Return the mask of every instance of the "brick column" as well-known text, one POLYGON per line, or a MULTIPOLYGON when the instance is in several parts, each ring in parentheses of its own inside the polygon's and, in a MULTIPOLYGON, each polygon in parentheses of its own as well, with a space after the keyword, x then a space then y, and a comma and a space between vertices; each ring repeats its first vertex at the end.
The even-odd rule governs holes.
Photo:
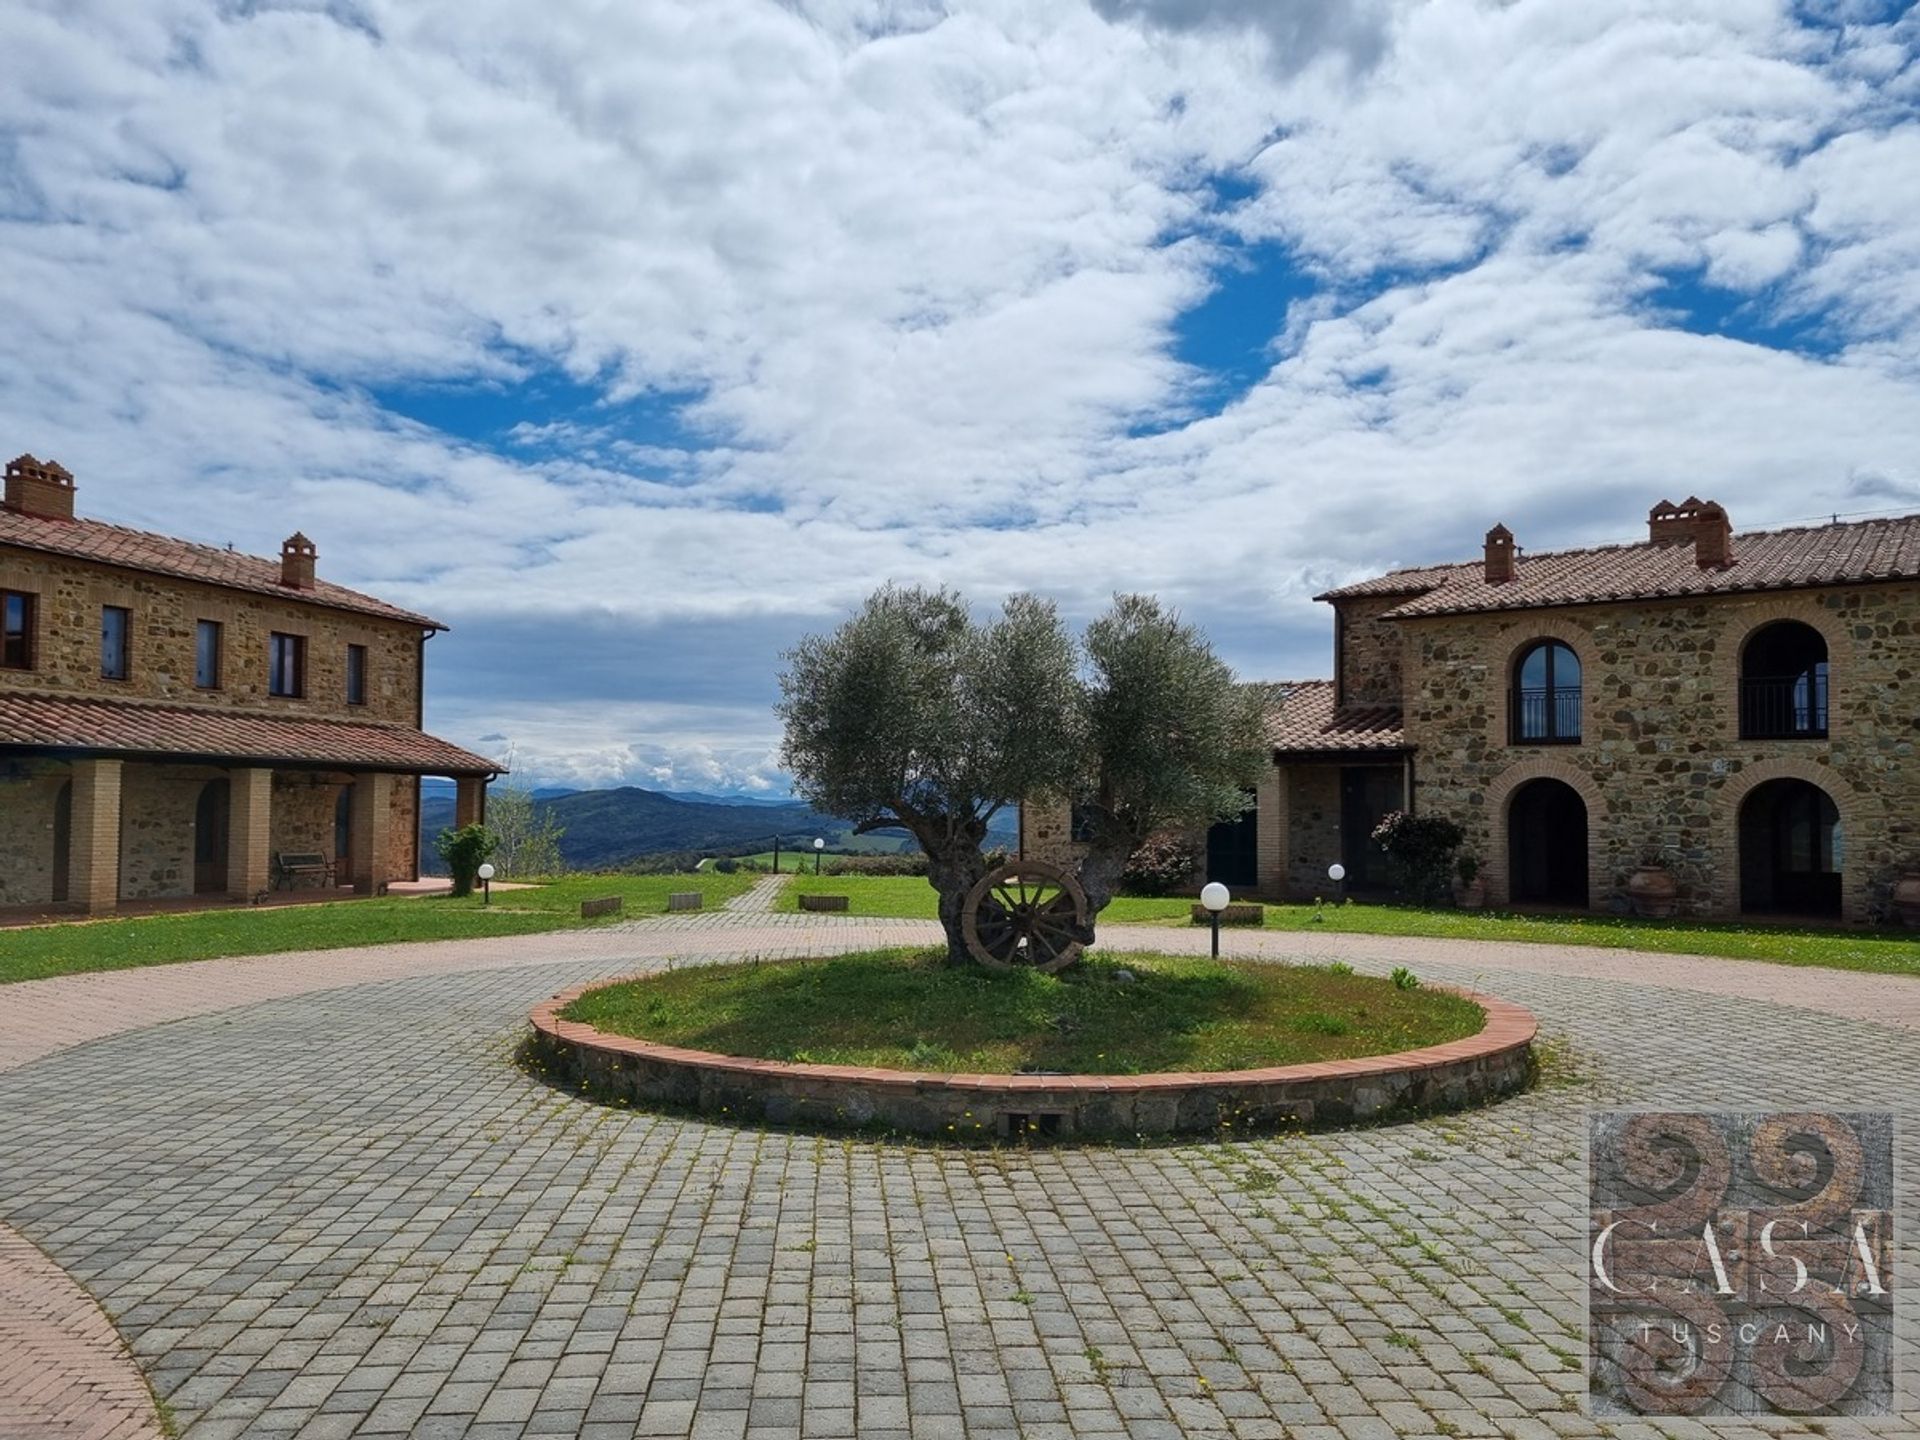
POLYGON ((1263 770, 1257 789, 1256 814, 1256 832, 1258 859, 1258 890, 1263 897, 1284 901, 1287 889, 1287 859, 1290 843, 1287 797, 1287 771, 1276 765, 1263 770))
POLYGON ((70 902, 92 914, 110 913, 119 903, 122 762, 116 759, 75 761, 72 766, 71 785, 69 884, 68 891, 70 902))
POLYGON ((355 776, 350 799, 350 842, 353 879, 355 893, 376 894, 381 892, 390 877, 388 873, 387 839, 390 826, 389 790, 391 777, 383 773, 360 773, 355 776))
POLYGON ((270 889, 271 807, 272 770, 265 768, 238 768, 229 771, 230 798, 227 889, 230 899, 246 900, 270 889))
POLYGON ((482 777, 461 777, 456 780, 456 802, 454 824, 455 828, 462 828, 471 824, 484 824, 486 811, 486 780, 482 777))

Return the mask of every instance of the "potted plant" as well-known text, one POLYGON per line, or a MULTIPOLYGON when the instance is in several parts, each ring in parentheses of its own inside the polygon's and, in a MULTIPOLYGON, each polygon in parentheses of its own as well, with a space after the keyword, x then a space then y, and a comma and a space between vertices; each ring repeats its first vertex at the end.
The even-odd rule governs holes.
POLYGON ((1478 857, 1470 853, 1462 853, 1456 863, 1457 882, 1454 888, 1455 901, 1459 908, 1466 910, 1479 910, 1484 908, 1486 901, 1486 884, 1478 857))
POLYGON ((1667 918, 1674 913, 1678 890, 1677 881, 1658 850, 1644 852, 1640 863, 1628 880, 1627 894, 1637 914, 1651 918, 1667 918))

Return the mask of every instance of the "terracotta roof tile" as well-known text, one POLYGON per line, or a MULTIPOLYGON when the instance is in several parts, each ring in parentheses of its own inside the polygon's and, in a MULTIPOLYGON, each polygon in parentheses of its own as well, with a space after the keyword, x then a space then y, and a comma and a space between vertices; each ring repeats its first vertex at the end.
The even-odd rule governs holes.
POLYGON ((1335 682, 1328 680, 1282 682, 1275 687, 1282 696, 1267 715, 1267 741, 1280 753, 1386 752, 1405 748, 1401 709, 1390 706, 1335 706, 1335 682))
POLYGON ((393 770, 448 775, 500 772, 496 762, 409 727, 291 715, 276 715, 42 694, 0 692, 0 751, 15 747, 136 755, 175 755, 269 762, 318 763, 353 769, 393 770))
POLYGON ((1514 580, 1497 585, 1486 582, 1483 561, 1401 570, 1329 591, 1316 599, 1335 600, 1367 596, 1407 595, 1409 599, 1386 613, 1395 618, 1775 590, 1920 578, 1920 515, 1741 534, 1734 537, 1734 563, 1722 569, 1700 569, 1692 543, 1643 543, 1521 555, 1514 580))
POLYGON ((123 568, 193 580, 212 585, 372 615, 434 629, 447 629, 441 622, 329 582, 317 579, 312 589, 296 589, 280 584, 280 561, 91 520, 47 518, 0 506, 0 544, 67 556, 123 568))

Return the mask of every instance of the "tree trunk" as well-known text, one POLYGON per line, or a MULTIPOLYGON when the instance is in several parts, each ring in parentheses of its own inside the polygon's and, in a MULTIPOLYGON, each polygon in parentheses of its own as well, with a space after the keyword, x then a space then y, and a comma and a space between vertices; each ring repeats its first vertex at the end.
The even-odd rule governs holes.
POLYGON ((1090 845, 1079 866, 1078 877, 1087 899, 1091 923, 1110 902, 1119 888, 1120 880, 1128 862, 1137 846, 1120 837, 1110 841, 1098 836, 1090 845))
POLYGON ((987 868, 976 839, 972 844, 960 843, 941 846, 939 853, 927 846, 929 865, 928 879, 938 893, 938 914, 945 933, 949 964, 974 964, 964 935, 963 922, 964 902, 969 891, 986 873, 987 868))

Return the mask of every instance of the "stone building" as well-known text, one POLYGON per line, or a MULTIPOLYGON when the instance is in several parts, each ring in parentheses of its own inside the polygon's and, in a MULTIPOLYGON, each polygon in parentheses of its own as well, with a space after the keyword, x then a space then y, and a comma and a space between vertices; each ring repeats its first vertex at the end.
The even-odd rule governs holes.
MULTIPOLYGON (((1641 865, 1662 866, 1677 886, 1677 913, 1708 917, 1795 916, 1869 922, 1887 918, 1893 885, 1920 861, 1920 515, 1735 535, 1722 506, 1692 499, 1653 507, 1644 542, 1529 555, 1503 525, 1489 531, 1480 560, 1403 570, 1333 590, 1335 679, 1289 683, 1271 720, 1273 762, 1243 820, 1209 832, 1207 872, 1238 890, 1291 899, 1334 894, 1327 867, 1342 863, 1349 894, 1381 890, 1387 881, 1370 831, 1393 808, 1443 815, 1460 823, 1485 878, 1488 903, 1605 911, 1624 908, 1628 881, 1641 865)), ((1034 806, 1027 838, 1040 854, 1071 853, 1070 817, 1034 806)))
POLYGON ((75 517, 73 477, 60 466, 23 456, 7 465, 0 517, 0 906, 109 912, 125 901, 215 895, 247 900, 279 886, 328 884, 377 893, 393 880, 418 876, 419 780, 425 774, 457 781, 459 823, 480 819, 495 763, 422 732, 424 647, 441 623, 317 578, 315 546, 299 533, 289 538, 275 561, 75 517))

